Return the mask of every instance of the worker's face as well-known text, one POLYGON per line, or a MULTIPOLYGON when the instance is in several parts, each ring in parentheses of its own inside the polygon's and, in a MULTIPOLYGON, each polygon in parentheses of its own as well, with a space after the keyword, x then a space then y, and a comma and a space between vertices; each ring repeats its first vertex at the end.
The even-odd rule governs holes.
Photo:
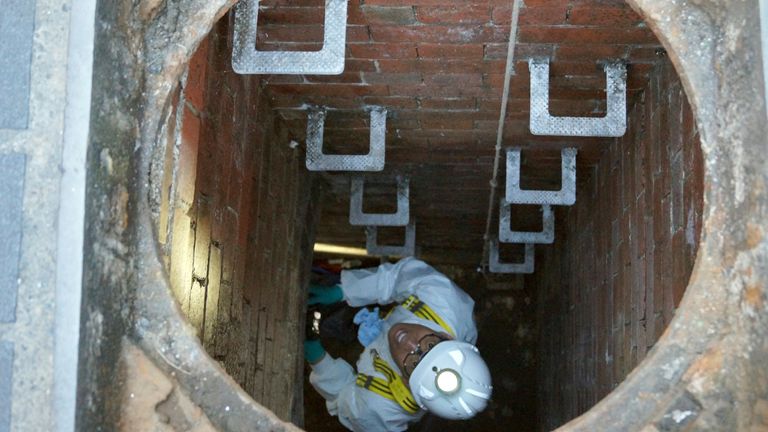
MULTIPOLYGON (((433 338, 426 337, 424 336, 436 335, 443 340, 450 339, 450 336, 444 333, 438 333, 425 326, 417 324, 411 324, 399 323, 392 326, 388 333, 388 339, 391 355, 400 369, 402 376, 407 379, 414 368, 404 368, 404 363, 409 354, 416 353, 423 353, 429 346, 419 347, 419 340, 424 345, 424 340, 428 341, 433 338)), ((411 355, 409 360, 415 356, 411 355)))

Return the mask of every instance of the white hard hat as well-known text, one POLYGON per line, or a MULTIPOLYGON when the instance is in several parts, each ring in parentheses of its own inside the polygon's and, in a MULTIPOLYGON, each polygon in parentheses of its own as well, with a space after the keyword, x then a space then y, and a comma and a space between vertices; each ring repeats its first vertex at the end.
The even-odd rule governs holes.
POLYGON ((450 340, 436 344, 418 364, 408 380, 414 399, 420 407, 440 417, 450 419, 467 419, 474 416, 486 407, 492 391, 490 372, 475 346, 465 342, 450 340))

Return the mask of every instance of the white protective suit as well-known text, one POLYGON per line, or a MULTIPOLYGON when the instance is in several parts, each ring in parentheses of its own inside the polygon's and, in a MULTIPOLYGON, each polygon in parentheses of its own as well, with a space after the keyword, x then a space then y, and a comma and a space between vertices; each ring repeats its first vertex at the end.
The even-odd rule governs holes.
MULTIPOLYGON (((399 372, 398 366, 391 357, 387 335, 392 325, 399 323, 410 323, 423 325, 437 332, 446 332, 437 323, 419 318, 402 306, 397 306, 384 321, 382 333, 362 352, 357 362, 357 372, 346 361, 325 355, 321 361, 313 365, 309 383, 325 398, 329 414, 337 416, 342 424, 351 430, 359 432, 402 431, 408 429, 408 424, 419 420, 425 414, 423 410, 411 415, 393 401, 355 384, 356 372, 381 378, 386 378, 374 369, 372 351, 376 350, 392 369, 399 372)), ((456 340, 465 341, 474 345, 477 338, 477 331, 473 316, 474 300, 446 277, 422 261, 412 258, 406 258, 394 264, 384 264, 376 268, 368 269, 343 271, 341 275, 341 286, 344 293, 344 300, 353 307, 375 304, 386 305, 394 302, 401 303, 411 294, 415 294, 444 320, 454 331, 456 340)))

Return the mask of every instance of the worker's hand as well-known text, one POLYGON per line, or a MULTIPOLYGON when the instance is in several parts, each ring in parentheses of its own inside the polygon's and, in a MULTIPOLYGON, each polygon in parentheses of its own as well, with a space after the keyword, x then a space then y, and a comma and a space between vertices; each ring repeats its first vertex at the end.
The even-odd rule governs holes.
POLYGON ((353 322, 359 325, 357 337, 360 343, 365 347, 371 344, 383 331, 383 321, 379 315, 379 307, 375 307, 373 311, 363 307, 353 318, 353 322))
POLYGON ((322 346, 320 340, 308 340, 304 342, 304 355, 306 360, 311 364, 315 364, 319 362, 325 356, 326 352, 322 346))
POLYGON ((343 300, 343 293, 339 285, 328 286, 314 285, 310 285, 309 290, 309 298, 308 303, 309 305, 318 304, 330 304, 337 303, 343 300))

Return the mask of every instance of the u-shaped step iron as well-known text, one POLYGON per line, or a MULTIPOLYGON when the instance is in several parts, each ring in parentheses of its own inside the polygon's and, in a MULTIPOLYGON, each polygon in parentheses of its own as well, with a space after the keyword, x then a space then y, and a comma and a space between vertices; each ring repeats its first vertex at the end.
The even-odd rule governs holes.
POLYGON ((242 0, 236 5, 233 36, 232 68, 237 74, 280 74, 337 75, 343 73, 345 58, 347 13, 347 0, 325 0, 325 10, 323 48, 318 51, 260 51, 256 49, 258 14, 258 0, 242 0))
POLYGON ((323 136, 325 116, 325 109, 312 109, 308 111, 308 117, 306 143, 307 148, 306 159, 306 168, 311 171, 382 171, 385 165, 386 127, 387 109, 380 107, 373 107, 370 112, 370 135, 369 153, 362 155, 349 155, 327 154, 323 153, 323 136))
POLYGON ((397 176, 397 211, 394 213, 363 213, 364 180, 362 176, 356 176, 351 179, 349 220, 351 225, 382 226, 407 226, 410 217, 409 204, 409 178, 405 176, 397 176))
POLYGON ((611 62, 604 65, 606 76, 606 115, 602 117, 560 117, 552 116, 549 111, 549 59, 529 59, 530 85, 530 132, 535 135, 601 137, 620 137, 626 132, 627 116, 626 89, 627 74, 625 65, 618 62, 611 62))

